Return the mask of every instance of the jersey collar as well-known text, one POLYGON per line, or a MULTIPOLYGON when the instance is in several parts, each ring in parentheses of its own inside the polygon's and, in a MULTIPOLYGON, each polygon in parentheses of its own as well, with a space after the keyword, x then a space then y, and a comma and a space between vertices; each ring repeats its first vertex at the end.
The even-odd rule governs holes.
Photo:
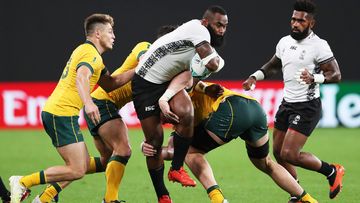
POLYGON ((100 54, 95 45, 94 46, 94 42, 93 44, 90 40, 86 40, 85 43, 85 44, 89 44, 93 46, 99 54, 100 54))

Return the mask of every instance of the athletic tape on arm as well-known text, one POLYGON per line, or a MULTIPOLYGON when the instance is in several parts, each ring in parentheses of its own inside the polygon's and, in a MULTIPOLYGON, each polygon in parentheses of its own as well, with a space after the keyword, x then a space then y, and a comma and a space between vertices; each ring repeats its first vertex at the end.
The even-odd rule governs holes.
POLYGON ((211 60, 216 57, 219 57, 219 64, 217 70, 213 71, 214 72, 218 72, 223 68, 225 63, 223 59, 220 57, 216 51, 215 49, 211 54, 202 59, 202 63, 203 65, 207 65, 210 61, 211 60))

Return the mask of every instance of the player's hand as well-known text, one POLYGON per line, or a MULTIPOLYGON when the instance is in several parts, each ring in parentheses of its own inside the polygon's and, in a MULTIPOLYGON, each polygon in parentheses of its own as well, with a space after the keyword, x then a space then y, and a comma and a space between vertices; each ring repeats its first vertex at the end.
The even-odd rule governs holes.
POLYGON ((211 97, 216 99, 222 95, 224 91, 224 89, 221 85, 217 84, 214 84, 210 85, 206 87, 205 88, 205 94, 211 97))
POLYGON ((99 124, 101 119, 99 111, 97 106, 91 101, 87 103, 84 108, 85 112, 87 115, 91 120, 94 124, 94 125, 98 125, 99 124))
POLYGON ((308 84, 312 84, 314 82, 314 78, 312 74, 305 68, 302 68, 300 69, 296 72, 294 78, 295 76, 295 78, 299 83, 303 85, 308 84))
POLYGON ((179 117, 174 113, 170 110, 170 106, 168 102, 164 100, 159 100, 159 106, 163 114, 163 117, 164 115, 166 121, 172 124, 178 124, 179 122, 179 117))
POLYGON ((155 155, 157 152, 152 145, 151 145, 147 143, 146 144, 144 140, 141 144, 141 150, 144 156, 155 156, 155 155))
POLYGON ((244 81, 242 85, 244 90, 246 91, 253 90, 255 89, 256 81, 256 79, 252 76, 251 76, 245 81, 244 81))

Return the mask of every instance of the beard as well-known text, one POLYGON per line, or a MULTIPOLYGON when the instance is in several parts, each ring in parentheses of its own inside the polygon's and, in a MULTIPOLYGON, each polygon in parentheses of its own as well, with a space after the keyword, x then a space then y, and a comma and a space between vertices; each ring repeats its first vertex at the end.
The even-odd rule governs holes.
POLYGON ((295 32, 292 30, 291 29, 291 34, 290 34, 292 38, 298 41, 303 39, 307 37, 308 36, 310 27, 307 27, 304 31, 300 32, 299 30, 299 32, 295 32))
POLYGON ((209 25, 205 28, 207 28, 210 34, 211 40, 210 44, 212 45, 210 46, 216 47, 220 47, 224 45, 225 39, 223 34, 223 36, 219 35, 216 34, 213 28, 209 25))

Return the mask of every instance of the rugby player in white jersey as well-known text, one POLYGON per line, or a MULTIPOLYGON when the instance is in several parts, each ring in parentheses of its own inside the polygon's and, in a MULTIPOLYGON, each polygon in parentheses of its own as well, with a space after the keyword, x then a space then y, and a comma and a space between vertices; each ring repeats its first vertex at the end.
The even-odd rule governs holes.
MULTIPOLYGON (((155 149, 161 149, 163 141, 163 130, 160 115, 159 100, 167 102, 177 93, 182 95, 181 100, 183 105, 180 107, 184 110, 181 115, 167 114, 172 112, 165 112, 164 116, 174 124, 177 130, 174 134, 174 156, 168 176, 169 180, 181 183, 184 186, 196 186, 195 181, 190 178, 183 168, 183 163, 193 135, 193 120, 194 114, 191 100, 183 88, 176 89, 168 89, 169 83, 175 76, 184 71, 188 71, 190 62, 197 52, 209 71, 214 72, 218 71, 223 67, 224 63, 223 59, 217 54, 213 47, 221 46, 228 22, 227 14, 225 10, 219 6, 211 6, 205 12, 201 20, 196 19, 185 23, 172 32, 167 34, 155 41, 140 61, 135 71, 136 73, 132 81, 133 102, 144 133, 146 142, 155 147, 155 149)), ((164 203, 171 202, 168 190, 166 189, 163 178, 164 168, 164 162, 160 153, 155 156, 146 158, 148 168, 159 202, 164 203)))
POLYGON ((292 175, 296 179, 298 179, 295 166, 297 166, 323 174, 328 180, 330 187, 329 198, 334 199, 340 191, 342 186, 342 178, 344 174, 344 167, 338 164, 330 164, 321 160, 314 155, 301 150, 320 119, 322 110, 321 105, 319 85, 323 83, 338 83, 341 79, 341 73, 337 62, 327 42, 316 35, 313 30, 315 23, 315 15, 316 5, 310 0, 297 0, 294 5, 294 9, 291 19, 291 34, 282 38, 277 45, 275 55, 257 71, 248 78, 243 84, 244 90, 249 90, 255 86, 256 81, 265 79, 282 70, 284 83, 284 98, 276 114, 273 136, 273 147, 274 155, 279 163, 285 167, 292 175))

